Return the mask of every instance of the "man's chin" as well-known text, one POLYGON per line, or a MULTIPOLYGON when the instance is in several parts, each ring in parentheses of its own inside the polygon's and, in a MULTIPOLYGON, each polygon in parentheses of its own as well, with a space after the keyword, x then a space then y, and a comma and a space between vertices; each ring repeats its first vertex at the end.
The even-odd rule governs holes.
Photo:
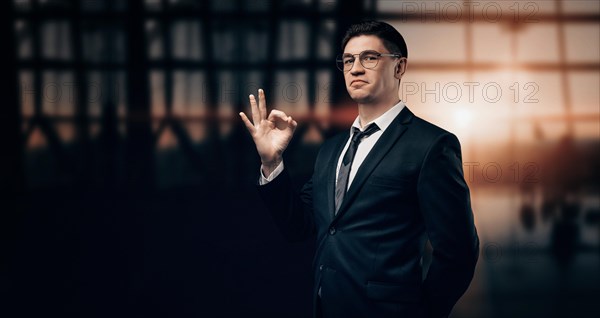
POLYGON ((352 100, 356 102, 357 103, 366 103, 371 100, 370 95, 362 92, 353 92, 349 94, 352 100))

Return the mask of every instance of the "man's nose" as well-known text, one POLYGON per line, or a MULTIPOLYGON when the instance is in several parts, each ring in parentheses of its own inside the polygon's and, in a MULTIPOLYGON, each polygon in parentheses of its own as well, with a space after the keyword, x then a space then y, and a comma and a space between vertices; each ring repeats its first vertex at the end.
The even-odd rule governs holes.
POLYGON ((354 62, 350 71, 351 74, 354 75, 361 74, 365 72, 365 70, 363 66, 357 58, 354 62))

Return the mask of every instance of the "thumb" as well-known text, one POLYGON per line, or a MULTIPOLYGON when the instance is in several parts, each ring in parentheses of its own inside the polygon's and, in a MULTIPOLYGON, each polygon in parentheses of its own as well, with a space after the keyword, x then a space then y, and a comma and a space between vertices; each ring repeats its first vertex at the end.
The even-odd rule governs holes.
POLYGON ((288 124, 288 126, 294 130, 297 126, 297 122, 290 116, 288 116, 287 120, 286 120, 288 124))

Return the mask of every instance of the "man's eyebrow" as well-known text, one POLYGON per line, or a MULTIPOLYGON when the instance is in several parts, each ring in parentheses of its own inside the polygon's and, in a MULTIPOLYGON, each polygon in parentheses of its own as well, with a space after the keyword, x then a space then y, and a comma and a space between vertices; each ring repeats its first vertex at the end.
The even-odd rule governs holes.
POLYGON ((359 54, 363 52, 379 52, 378 50, 374 49, 363 49, 365 50, 361 50, 361 51, 356 53, 344 52, 341 54, 359 54))

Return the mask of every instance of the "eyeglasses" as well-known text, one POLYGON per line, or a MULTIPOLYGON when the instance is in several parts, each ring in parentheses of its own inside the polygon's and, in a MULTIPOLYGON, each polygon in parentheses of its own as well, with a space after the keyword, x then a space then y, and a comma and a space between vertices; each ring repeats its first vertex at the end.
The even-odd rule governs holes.
POLYGON ((340 55, 336 56, 336 65, 339 70, 345 73, 351 70, 354 64, 355 60, 354 56, 359 55, 359 60, 362 66, 367 69, 372 69, 376 67, 381 57, 388 56, 398 58, 402 57, 402 55, 398 53, 380 53, 376 51, 367 50, 357 54, 353 54, 347 53, 340 55))

